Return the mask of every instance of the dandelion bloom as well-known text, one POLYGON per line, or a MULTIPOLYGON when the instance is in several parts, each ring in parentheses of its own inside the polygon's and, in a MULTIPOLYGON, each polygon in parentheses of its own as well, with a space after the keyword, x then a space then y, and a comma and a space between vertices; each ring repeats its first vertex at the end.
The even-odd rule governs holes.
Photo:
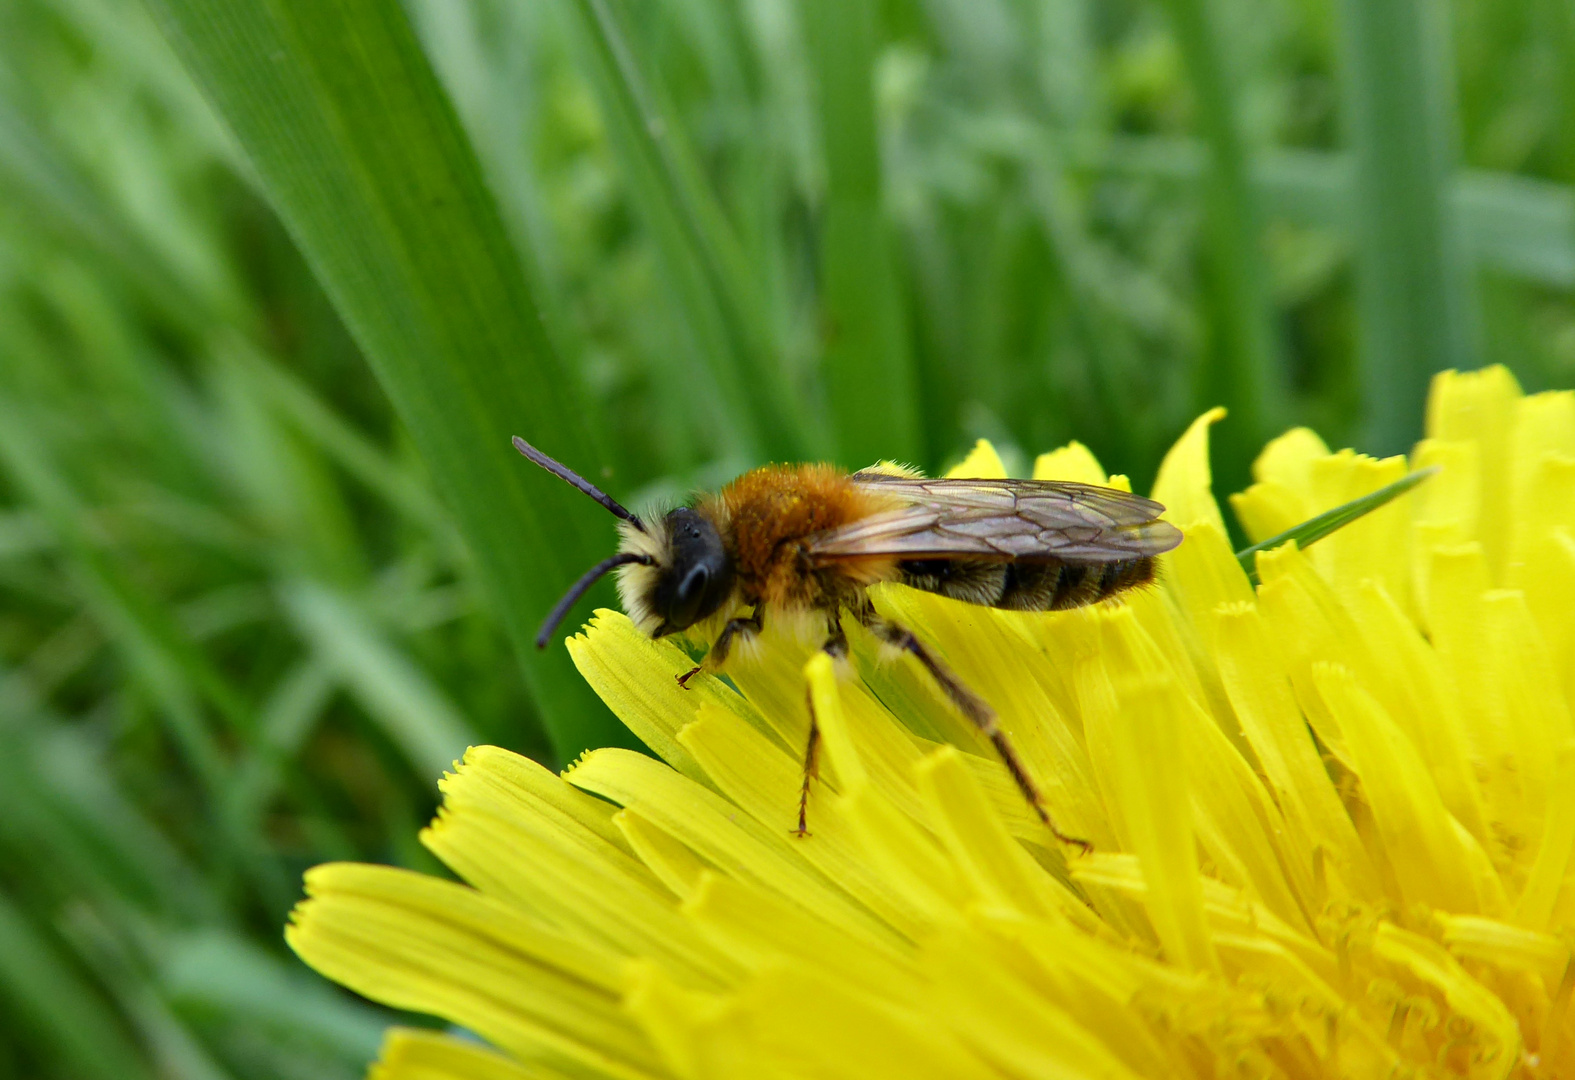
MULTIPOLYGON (((1207 465, 1208 413, 1170 451, 1153 492, 1188 539, 1164 560, 1160 584, 1119 604, 1049 615, 996 612, 893 586, 872 590, 878 609, 918 631, 1000 713, 1061 826, 1095 845, 1084 858, 1053 844, 983 740, 953 713, 910 660, 882 665, 871 638, 850 624, 852 674, 839 677, 827 656, 773 646, 684 692, 673 680, 691 661, 673 642, 643 639, 623 616, 604 610, 568 645, 584 677, 659 759, 613 748, 588 753, 561 777, 500 748, 476 747, 442 784, 444 807, 422 839, 467 885, 386 867, 334 863, 310 871, 288 941, 318 971, 381 1003, 438 1016, 484 1040, 396 1028, 373 1075, 384 1079, 543 1078, 1575 1076, 1575 875, 1575 393, 1524 396, 1504 369, 1438 378, 1413 464, 1443 466, 1427 484, 1313 547, 1260 554, 1256 589, 1230 551, 1207 465), (822 724, 824 755, 807 841, 790 837, 806 728, 805 678, 822 724)), ((1257 540, 1403 476, 1408 461, 1329 452, 1315 434, 1298 429, 1268 446, 1233 509, 1257 540)), ((1038 459, 1034 476, 1118 484, 1077 444, 1038 459)), ((957 474, 1003 475, 996 453, 982 443, 957 474)))

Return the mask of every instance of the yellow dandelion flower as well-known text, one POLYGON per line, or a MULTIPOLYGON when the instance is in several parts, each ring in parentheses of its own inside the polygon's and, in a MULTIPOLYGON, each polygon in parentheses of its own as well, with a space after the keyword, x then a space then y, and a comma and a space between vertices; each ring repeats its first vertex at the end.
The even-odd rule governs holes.
MULTIPOLYGON (((1330 452, 1311 431, 1293 431, 1268 446, 1233 508, 1257 540, 1431 463, 1442 469, 1429 483, 1312 548, 1260 554, 1256 590, 1233 556, 1209 483, 1206 414, 1166 457, 1154 492, 1188 539, 1165 559, 1160 584, 1120 604, 1039 616, 972 607, 896 586, 873 589, 876 607, 918 633, 999 711, 1060 824, 1096 848, 1082 858, 1054 846, 991 751, 908 659, 882 666, 871 638, 850 625, 853 677, 838 677, 828 656, 770 649, 682 692, 673 678, 691 665, 676 644, 646 640, 622 615, 602 610, 569 647, 584 677, 661 760, 614 748, 588 753, 561 777, 500 748, 476 747, 442 784, 444 807, 422 839, 466 884, 384 867, 337 864, 312 869, 287 937, 308 964, 371 999, 440 1017, 479 1038, 394 1030, 372 1075, 384 1080, 552 1077, 1575 1077, 1575 726, 1575 393, 1524 396, 1504 369, 1439 376, 1413 461, 1330 452), (789 836, 806 728, 806 677, 825 738, 813 839, 789 836)), ((1121 484, 1077 444, 1038 459, 1035 476, 1121 484)), ((961 468, 1000 475, 999 458, 983 443, 961 468)))

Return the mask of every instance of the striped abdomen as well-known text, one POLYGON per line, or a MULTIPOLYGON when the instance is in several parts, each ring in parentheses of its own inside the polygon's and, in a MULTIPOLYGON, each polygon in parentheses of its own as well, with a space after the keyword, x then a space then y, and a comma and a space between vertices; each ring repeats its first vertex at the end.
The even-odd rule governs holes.
POLYGON ((1098 602, 1155 579, 1155 561, 1151 556, 1101 563, 1060 561, 1010 562, 958 559, 930 559, 908 560, 899 563, 900 581, 912 587, 971 603, 1010 610, 1051 611, 1079 607, 1098 602))

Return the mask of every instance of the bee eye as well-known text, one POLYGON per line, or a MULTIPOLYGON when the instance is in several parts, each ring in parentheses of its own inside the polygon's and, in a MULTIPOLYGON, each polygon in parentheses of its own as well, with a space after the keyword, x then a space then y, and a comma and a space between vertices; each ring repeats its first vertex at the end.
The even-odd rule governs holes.
POLYGON ((676 627, 686 627, 693 624, 697 620, 710 578, 709 570, 701 564, 691 568, 680 581, 667 617, 669 623, 676 627))
POLYGON ((708 583, 710 575, 709 570, 702 565, 691 569, 679 586, 677 599, 680 605, 686 605, 690 602, 697 599, 703 594, 708 583))
POLYGON ((663 616, 662 633, 681 631, 710 616, 727 598, 732 588, 733 570, 715 527, 691 508, 684 507, 671 512, 665 519, 672 538, 667 569, 660 575, 651 599, 652 607, 663 616))

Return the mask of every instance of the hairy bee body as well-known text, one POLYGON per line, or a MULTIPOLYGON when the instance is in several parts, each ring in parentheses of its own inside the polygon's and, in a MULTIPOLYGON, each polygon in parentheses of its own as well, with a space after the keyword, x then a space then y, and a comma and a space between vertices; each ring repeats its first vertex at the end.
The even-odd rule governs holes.
MULTIPOLYGON (((681 686, 703 671, 720 672, 735 642, 781 625, 818 631, 823 650, 838 656, 848 651, 840 617, 845 610, 883 642, 917 659, 956 706, 991 739, 1018 785, 1054 835, 1067 843, 1084 844, 1057 830, 992 708, 964 685, 912 632, 877 615, 865 592, 873 583, 895 582, 972 604, 1021 611, 1053 611, 1093 604, 1154 580, 1156 556, 1181 542, 1181 533, 1160 519, 1163 506, 1125 491, 1077 483, 1027 480, 931 479, 888 465, 850 474, 826 464, 771 465, 745 473, 717 492, 649 520, 635 516, 573 472, 516 438, 519 451, 592 497, 620 518, 620 552, 588 571, 549 615, 536 643, 540 646, 594 580, 616 568, 622 605, 638 628, 655 638, 697 627, 715 635, 704 662, 678 679, 681 686)), ((819 737, 812 707, 796 834, 807 835, 805 814, 819 737)))
MULTIPOLYGON (((842 608, 862 608, 864 588, 878 582, 895 582, 976 605, 1023 611, 1053 611, 1094 604, 1154 579, 1154 557, 1142 556, 1099 563, 1046 557, 1038 561, 956 557, 902 558, 881 551, 822 561, 816 557, 812 539, 901 508, 905 500, 827 464, 769 465, 745 474, 695 503, 694 511, 714 526, 733 569, 734 588, 721 610, 762 605, 785 617, 819 611, 832 618, 842 608)), ((658 632, 661 619, 642 598, 650 596, 672 538, 667 535, 645 536, 626 525, 625 546, 657 558, 655 566, 633 564, 620 569, 624 607, 647 632, 658 632)))
POLYGON ((844 472, 828 465, 772 465, 746 473, 700 504, 701 512, 714 514, 737 567, 739 588, 746 600, 789 609, 822 608, 847 601, 857 587, 890 578, 897 560, 879 554, 832 564, 817 564, 807 555, 807 540, 894 507, 891 498, 855 486, 844 472))

